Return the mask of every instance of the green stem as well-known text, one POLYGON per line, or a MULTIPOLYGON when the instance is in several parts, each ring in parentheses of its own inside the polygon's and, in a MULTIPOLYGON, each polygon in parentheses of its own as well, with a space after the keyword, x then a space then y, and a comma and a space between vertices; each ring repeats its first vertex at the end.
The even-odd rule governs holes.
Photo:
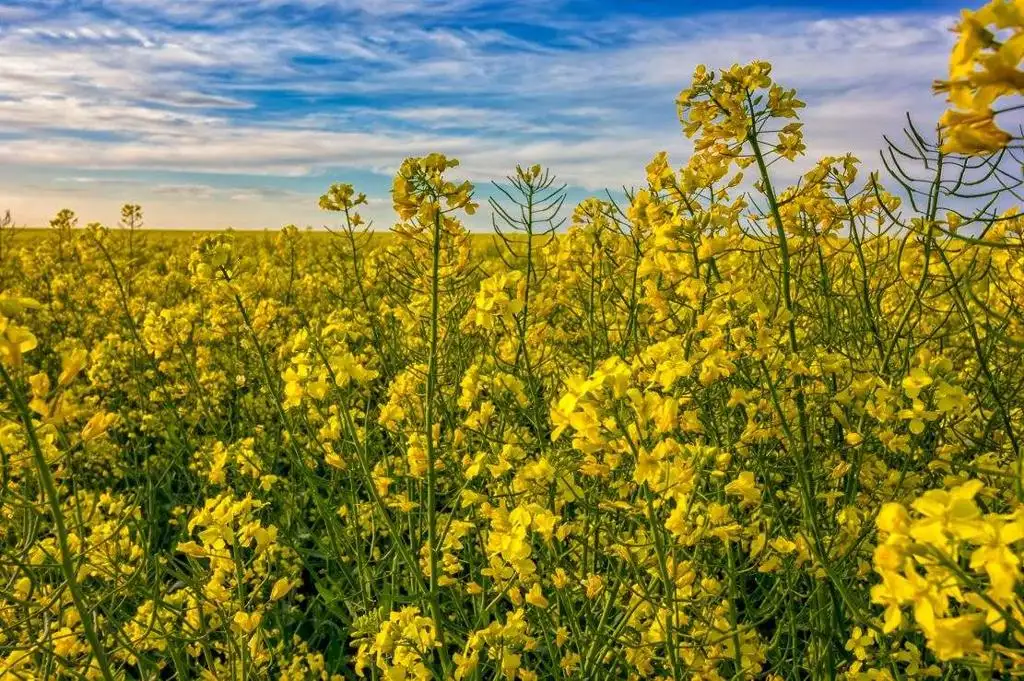
POLYGON ((441 644, 443 665, 447 676, 448 670, 447 656, 444 652, 444 631, 439 599, 438 574, 437 495, 436 463, 437 455, 434 443, 434 404, 437 391, 437 366, 439 323, 439 291, 442 215, 439 204, 434 217, 431 250, 431 284, 429 350, 424 414, 427 462, 427 509, 429 568, 428 596, 438 640, 441 644))

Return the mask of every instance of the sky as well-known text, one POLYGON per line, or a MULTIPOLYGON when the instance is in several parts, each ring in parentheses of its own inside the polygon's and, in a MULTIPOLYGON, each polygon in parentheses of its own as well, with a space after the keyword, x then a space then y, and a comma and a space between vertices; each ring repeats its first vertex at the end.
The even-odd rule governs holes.
POLYGON ((644 182, 644 167, 658 151, 667 150, 674 165, 684 164, 688 149, 673 102, 700 62, 716 68, 760 58, 773 63, 775 80, 800 92, 809 158, 850 151, 875 166, 883 134, 899 133, 908 111, 927 128, 937 120, 944 102, 930 92, 931 81, 944 75, 959 3, 942 0, 820 0, 775 2, 655 0, 184 0, 0 0, 0 210, 9 208, 19 225, 44 225, 61 207, 75 210, 81 222, 116 224, 122 203, 141 203, 149 227, 207 229, 331 225, 331 218, 316 209, 317 198, 333 182, 350 182, 371 198, 365 212, 381 230, 394 223, 388 193, 391 177, 404 157, 437 151, 462 159, 455 179, 472 179, 485 200, 488 186, 522 164, 543 163, 568 184, 570 201, 644 182))

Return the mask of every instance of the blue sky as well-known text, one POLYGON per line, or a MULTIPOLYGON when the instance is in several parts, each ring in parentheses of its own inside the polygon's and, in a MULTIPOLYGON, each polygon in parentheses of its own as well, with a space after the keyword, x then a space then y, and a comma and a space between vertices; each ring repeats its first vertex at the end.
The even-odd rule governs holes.
POLYGON ((484 186, 519 164, 545 163, 570 184, 572 199, 642 181, 645 162, 663 148, 681 165, 688 149, 675 117, 674 98, 699 62, 722 67, 759 58, 774 62, 777 80, 799 89, 808 106, 804 114, 810 156, 851 151, 873 164, 883 133, 898 131, 907 110, 923 123, 936 120, 943 103, 929 92, 930 81, 943 75, 959 3, 940 0, 813 2, 542 0, 186 0, 4 0, 0 5, 0 135, 5 149, 0 171, 0 208, 10 207, 19 223, 42 224, 62 206, 77 210, 82 221, 115 222, 122 202, 141 202, 151 227, 257 228, 324 223, 315 200, 331 181, 350 181, 372 197, 368 211, 380 229, 390 227, 389 178, 403 157, 437 150, 463 159, 463 174, 484 186))

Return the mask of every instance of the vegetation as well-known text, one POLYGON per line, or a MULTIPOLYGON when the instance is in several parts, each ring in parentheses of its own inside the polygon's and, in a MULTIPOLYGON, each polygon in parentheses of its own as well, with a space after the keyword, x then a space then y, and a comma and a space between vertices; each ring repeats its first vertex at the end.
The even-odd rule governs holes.
POLYGON ((372 679, 384 681, 443 679, 1003 679, 1024 673, 1024 364, 1024 219, 1017 208, 1020 138, 997 128, 993 102, 1023 89, 1024 3, 998 0, 963 19, 946 90, 954 107, 935 136, 911 127, 884 155, 891 192, 851 156, 823 158, 790 186, 780 186, 778 171, 805 151, 796 94, 774 82, 765 62, 697 73, 678 99, 680 121, 695 150, 681 169, 659 153, 647 168, 647 183, 622 202, 589 198, 563 217, 563 188, 545 168, 519 166, 491 204, 496 233, 485 246, 461 222, 478 207, 454 160, 438 154, 403 162, 391 193, 399 221, 387 238, 376 238, 359 214, 367 198, 346 184, 333 185, 319 203, 339 224, 330 235, 205 233, 175 238, 144 231, 141 207, 125 206, 120 230, 77 228, 73 212, 60 211, 47 235, 0 237, 0 679, 372 679))

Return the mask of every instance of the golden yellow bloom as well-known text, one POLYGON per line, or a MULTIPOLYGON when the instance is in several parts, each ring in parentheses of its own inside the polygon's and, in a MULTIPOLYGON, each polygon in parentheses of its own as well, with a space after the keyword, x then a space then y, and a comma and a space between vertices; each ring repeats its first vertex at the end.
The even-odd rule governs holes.
POLYGON ((525 598, 526 602, 536 607, 544 609, 548 607, 548 600, 544 597, 543 592, 539 583, 535 583, 530 589, 525 598))
POLYGON ((0 359, 8 366, 16 368, 21 366, 23 354, 36 348, 38 344, 36 337, 27 329, 16 325, 0 315, 0 359))
POLYGON ((93 440, 105 434, 112 425, 117 422, 119 418, 116 413, 110 413, 98 412, 92 416, 82 429, 81 434, 82 440, 86 442, 93 440))
POLYGON ((262 619, 262 614, 258 612, 247 613, 242 611, 237 611, 232 618, 232 625, 245 634, 250 634, 258 628, 262 619))
POLYGON ((58 379, 58 384, 63 387, 68 386, 83 368, 88 357, 87 351, 83 349, 76 349, 62 358, 62 368, 61 373, 58 379))
POLYGON ((294 586, 291 580, 285 578, 281 578, 273 583, 270 595, 270 600, 275 601, 279 600, 285 596, 294 586))
POLYGON ((995 152, 1008 145, 1013 137, 995 124, 994 113, 990 108, 979 112, 946 111, 940 119, 939 124, 943 130, 942 150, 947 153, 960 153, 969 155, 995 152))
POLYGON ((726 485, 724 491, 729 495, 739 497, 743 505, 756 505, 760 503, 761 497, 761 493, 757 485, 754 474, 749 471, 742 471, 736 479, 726 485))

